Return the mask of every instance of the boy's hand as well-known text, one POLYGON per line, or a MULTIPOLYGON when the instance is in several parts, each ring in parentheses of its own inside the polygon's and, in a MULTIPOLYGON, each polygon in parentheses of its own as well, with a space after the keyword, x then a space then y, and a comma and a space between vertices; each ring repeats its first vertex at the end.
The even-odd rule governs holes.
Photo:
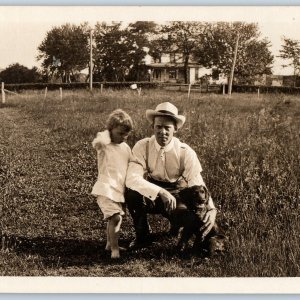
POLYGON ((203 220, 204 224, 201 228, 200 230, 203 231, 202 237, 204 238, 210 231, 212 228, 214 226, 217 213, 217 209, 215 208, 213 208, 207 211, 203 220))
POLYGON ((162 200, 162 201, 167 212, 171 212, 170 211, 175 209, 176 207, 176 199, 171 193, 164 189, 161 189, 158 194, 162 200))

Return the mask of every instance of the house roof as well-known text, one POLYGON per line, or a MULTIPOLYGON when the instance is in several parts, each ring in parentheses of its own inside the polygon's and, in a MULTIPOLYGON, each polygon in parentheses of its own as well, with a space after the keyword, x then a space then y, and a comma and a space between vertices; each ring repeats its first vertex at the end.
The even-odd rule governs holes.
MULTIPOLYGON (((184 68, 184 63, 173 63, 167 62, 169 63, 154 63, 146 64, 146 66, 154 68, 184 68)), ((191 68, 201 67, 201 65, 196 63, 190 63, 189 62, 188 67, 191 68)))

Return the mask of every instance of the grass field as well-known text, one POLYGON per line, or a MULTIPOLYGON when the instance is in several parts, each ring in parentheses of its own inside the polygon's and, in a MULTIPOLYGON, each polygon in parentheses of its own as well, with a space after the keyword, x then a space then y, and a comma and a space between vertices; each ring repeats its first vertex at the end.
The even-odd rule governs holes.
MULTIPOLYGON (((42 92, 27 92, 17 96, 9 95, 6 104, 0 105, 0 209, 1 217, 0 276, 98 276, 207 277, 300 276, 300 226, 299 219, 300 183, 300 100, 296 96, 266 95, 235 94, 230 98, 220 95, 192 94, 190 100, 184 93, 149 90, 145 90, 139 98, 135 91, 110 91, 89 93, 84 91, 66 92, 61 102, 58 92, 49 92, 45 102, 42 92), (166 238, 167 222, 159 217, 151 216, 150 221, 157 242, 147 249, 124 253, 119 263, 113 263, 104 249, 105 241, 105 225, 95 199, 89 194, 97 176, 96 157, 90 143, 97 132, 103 129, 108 113, 119 107, 124 109, 134 118, 135 128, 128 141, 131 147, 139 139, 152 134, 145 118, 145 110, 156 106, 161 101, 172 101, 187 118, 185 125, 177 135, 197 152, 204 170, 202 174, 219 210, 218 221, 226 231, 228 239, 227 251, 223 256, 207 259, 195 256, 178 257, 173 250, 176 240, 166 238)), ((128 213, 123 222, 120 244, 126 246, 134 236, 131 219, 128 213)))

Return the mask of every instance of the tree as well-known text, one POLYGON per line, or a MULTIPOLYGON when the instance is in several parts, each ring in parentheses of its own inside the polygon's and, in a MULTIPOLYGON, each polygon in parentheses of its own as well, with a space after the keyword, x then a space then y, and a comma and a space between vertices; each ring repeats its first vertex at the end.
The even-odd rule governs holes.
MULTIPOLYGON (((299 74, 300 70, 300 42, 297 40, 290 39, 286 37, 283 37, 283 41, 284 43, 281 50, 279 50, 280 54, 278 57, 291 61, 288 63, 283 65, 283 67, 287 67, 289 66, 293 67, 293 70, 294 76, 299 74)), ((296 84, 296 80, 295 79, 294 85, 296 84)))
POLYGON ((38 60, 42 60, 42 65, 44 73, 51 78, 54 75, 60 76, 63 82, 70 82, 72 77, 77 73, 89 66, 89 35, 90 29, 86 23, 79 25, 80 26, 68 24, 68 23, 59 27, 55 27, 50 30, 41 44, 38 48, 39 54, 37 58, 38 60))
POLYGON ((232 66, 237 35, 239 35, 239 39, 237 51, 237 58, 234 73, 236 77, 246 82, 252 82, 256 75, 271 74, 271 69, 274 58, 269 49, 271 43, 266 39, 260 39, 260 33, 258 29, 258 25, 254 23, 234 22, 235 23, 221 22, 217 22, 215 23, 207 23, 205 27, 205 32, 202 37, 201 43, 195 53, 195 55, 200 63, 209 68, 214 67, 218 68, 220 72, 228 76, 232 66))
POLYGON ((40 81, 40 75, 36 67, 34 67, 31 69, 19 64, 20 63, 16 63, 10 65, 0 73, 0 80, 6 83, 35 83, 40 81))
POLYGON ((194 53, 198 47, 202 38, 202 35, 204 31, 204 23, 200 22, 189 22, 176 21, 172 22, 169 22, 161 27, 160 35, 155 42, 158 50, 152 50, 152 55, 157 58, 162 53, 175 53, 180 55, 183 62, 183 65, 185 77, 185 83, 188 83, 188 65, 194 53))
MULTIPOLYGON (((137 21, 134 23, 130 23, 128 26, 128 28, 131 33, 135 33, 139 35, 142 39, 145 35, 146 36, 148 37, 157 32, 157 25, 155 22, 151 21, 137 21)), ((146 42, 147 44, 147 41, 146 42)))
POLYGON ((144 37, 138 34, 140 30, 136 30, 134 27, 122 29, 121 27, 121 23, 114 23, 110 25, 103 23, 96 23, 94 38, 95 40, 95 76, 98 80, 119 81, 125 81, 133 68, 139 65, 142 61, 147 53, 146 49, 143 45, 144 37))
POLYGON ((150 49, 152 46, 152 42, 157 32, 157 25, 155 22, 147 21, 138 21, 128 25, 127 29, 134 43, 138 46, 136 55, 134 56, 134 60, 133 65, 130 69, 127 79, 132 81, 149 80, 149 74, 147 68, 145 64, 145 55, 149 53, 150 49))

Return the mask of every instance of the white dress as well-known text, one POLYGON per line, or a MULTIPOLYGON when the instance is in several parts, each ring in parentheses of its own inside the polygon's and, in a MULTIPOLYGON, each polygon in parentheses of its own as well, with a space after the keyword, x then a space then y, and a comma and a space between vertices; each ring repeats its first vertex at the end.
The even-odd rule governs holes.
POLYGON ((93 142, 93 146, 97 151, 98 173, 98 178, 92 189, 92 195, 97 197, 98 196, 104 196, 116 202, 125 202, 124 196, 125 186, 125 180, 129 162, 131 154, 131 150, 129 146, 124 142, 120 144, 116 144, 112 143, 110 138, 109 131, 105 130, 104 132, 99 132, 93 142))

